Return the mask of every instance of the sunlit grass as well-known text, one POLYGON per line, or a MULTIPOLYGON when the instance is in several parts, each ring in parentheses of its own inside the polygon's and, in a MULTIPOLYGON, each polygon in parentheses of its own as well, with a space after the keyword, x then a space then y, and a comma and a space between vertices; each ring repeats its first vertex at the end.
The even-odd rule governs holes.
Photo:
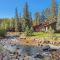
POLYGON ((56 33, 52 34, 53 33, 49 34, 51 33, 39 32, 34 32, 32 37, 41 38, 52 37, 50 36, 56 37, 60 37, 60 33, 56 33))

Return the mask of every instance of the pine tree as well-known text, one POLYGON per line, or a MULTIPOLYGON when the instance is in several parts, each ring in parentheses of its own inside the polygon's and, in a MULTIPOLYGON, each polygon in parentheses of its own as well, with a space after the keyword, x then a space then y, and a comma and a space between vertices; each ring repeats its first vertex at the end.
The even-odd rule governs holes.
POLYGON ((17 7, 15 10, 15 31, 18 32, 18 27, 19 17, 17 7))
POLYGON ((41 18, 42 22, 45 21, 46 17, 45 15, 45 11, 43 10, 41 14, 41 18))
POLYGON ((59 32, 60 28, 60 7, 59 5, 58 12, 57 21, 56 28, 59 32))
POLYGON ((30 27, 34 26, 33 25, 32 16, 31 15, 31 11, 29 16, 30 16, 29 20, 30 18, 30 27))
POLYGON ((24 8, 24 16, 23 14, 25 22, 25 28, 27 25, 30 29, 30 14, 28 9, 28 5, 26 1, 24 8))
POLYGON ((32 36, 33 34, 33 27, 29 28, 27 25, 26 30, 26 36, 32 36))
POLYGON ((45 11, 45 17, 48 18, 51 16, 51 9, 50 8, 46 8, 45 11))
POLYGON ((41 17, 39 12, 36 12, 35 15, 35 19, 36 25, 39 25, 41 21, 41 17))
POLYGON ((19 32, 22 32, 22 18, 20 13, 18 24, 18 28, 19 32))
POLYGON ((25 24, 25 25, 23 23, 23 27, 25 26, 25 28, 24 28, 26 33, 26 36, 31 36, 32 35, 31 30, 32 24, 32 20, 31 13, 29 11, 27 1, 24 8, 24 16, 23 14, 24 18, 25 22, 24 20, 25 24))
MULTIPOLYGON (((52 17, 54 18, 50 19, 53 21, 51 22, 56 21, 57 21, 57 5, 56 0, 52 0, 52 17)), ((56 32, 56 22, 53 26, 53 28, 56 32)))
POLYGON ((57 10, 56 7, 57 9, 56 4, 56 0, 52 0, 52 11, 53 17, 55 17, 57 12, 57 10))

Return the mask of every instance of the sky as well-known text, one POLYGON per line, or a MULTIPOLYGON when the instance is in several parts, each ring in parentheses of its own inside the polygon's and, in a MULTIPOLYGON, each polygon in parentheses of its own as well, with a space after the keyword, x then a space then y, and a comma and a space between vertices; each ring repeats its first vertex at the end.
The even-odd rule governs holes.
MULTIPOLYGON (((51 7, 52 1, 50 0, 0 0, 0 18, 11 18, 15 16, 15 8, 17 7, 19 14, 23 15, 23 9, 26 2, 27 2, 29 6, 29 10, 32 14, 33 16, 34 14, 34 13, 38 11, 39 12, 40 12, 44 9, 49 8, 47 7, 51 7)), ((60 0, 56 0, 59 5, 60 1, 60 0)))

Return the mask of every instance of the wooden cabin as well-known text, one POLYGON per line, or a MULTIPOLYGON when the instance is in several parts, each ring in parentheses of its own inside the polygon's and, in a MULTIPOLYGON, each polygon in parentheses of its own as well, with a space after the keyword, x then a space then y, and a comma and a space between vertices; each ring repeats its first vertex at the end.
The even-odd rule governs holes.
POLYGON ((55 30, 56 30, 56 20, 51 21, 53 20, 49 21, 47 21, 42 23, 39 25, 33 26, 35 32, 40 32, 44 31, 47 32, 49 28, 50 27, 55 30))

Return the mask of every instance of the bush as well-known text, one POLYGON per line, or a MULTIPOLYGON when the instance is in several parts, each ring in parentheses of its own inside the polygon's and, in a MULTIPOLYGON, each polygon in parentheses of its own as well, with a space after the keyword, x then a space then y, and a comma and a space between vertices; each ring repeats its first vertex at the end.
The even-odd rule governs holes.
POLYGON ((4 29, 0 29, 0 37, 5 37, 6 33, 6 30, 4 29))
POLYGON ((26 32, 26 36, 32 36, 33 34, 33 28, 31 27, 30 29, 27 25, 25 32, 26 32))

